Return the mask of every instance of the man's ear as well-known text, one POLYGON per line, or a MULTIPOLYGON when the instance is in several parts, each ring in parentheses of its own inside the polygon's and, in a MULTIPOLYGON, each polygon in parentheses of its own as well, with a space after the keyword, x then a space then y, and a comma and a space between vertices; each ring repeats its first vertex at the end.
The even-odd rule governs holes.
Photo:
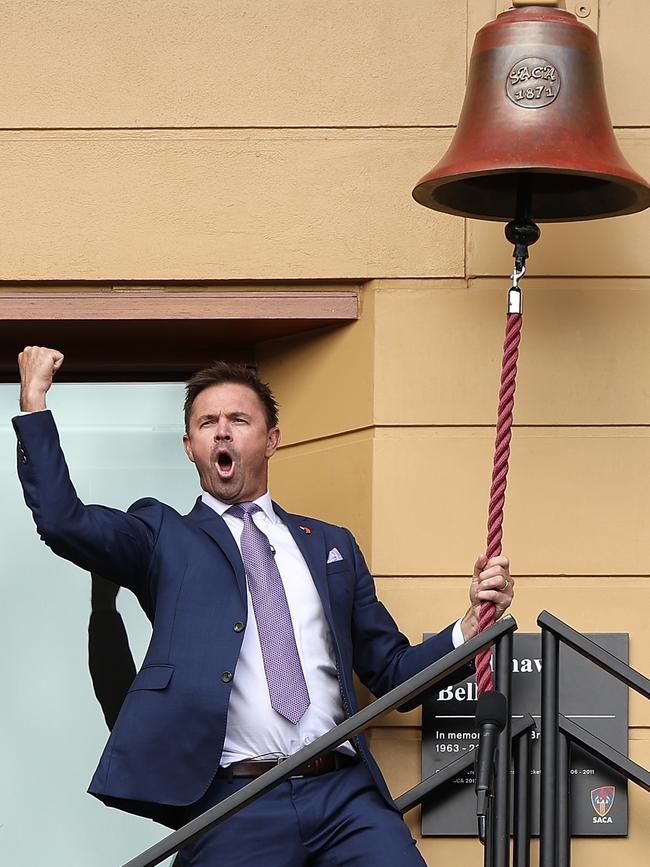
POLYGON ((183 435, 183 443, 184 449, 190 461, 194 463, 195 462, 189 436, 186 431, 183 435))
POLYGON ((265 452, 265 456, 268 460, 276 451, 280 442, 280 429, 277 427, 273 427, 269 429, 267 436, 267 443, 265 452))

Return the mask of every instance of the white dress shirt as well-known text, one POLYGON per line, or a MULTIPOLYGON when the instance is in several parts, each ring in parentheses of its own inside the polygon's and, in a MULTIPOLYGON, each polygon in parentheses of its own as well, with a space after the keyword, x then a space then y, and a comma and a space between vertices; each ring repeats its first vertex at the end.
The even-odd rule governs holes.
MULTIPOLYGON (((226 766, 234 762, 255 758, 291 755, 340 723, 345 718, 337 673, 332 636, 324 614, 322 604, 306 562, 288 529, 274 511, 269 492, 254 501, 262 510, 253 514, 253 519, 275 550, 275 558, 283 583, 292 620, 297 647, 310 698, 310 706, 295 726, 271 707, 252 599, 247 586, 247 623, 232 685, 221 765, 226 766)), ((243 520, 226 513, 228 506, 204 491, 201 500, 222 516, 240 549, 243 520)), ((353 754, 354 750, 348 742, 338 749, 353 754)))

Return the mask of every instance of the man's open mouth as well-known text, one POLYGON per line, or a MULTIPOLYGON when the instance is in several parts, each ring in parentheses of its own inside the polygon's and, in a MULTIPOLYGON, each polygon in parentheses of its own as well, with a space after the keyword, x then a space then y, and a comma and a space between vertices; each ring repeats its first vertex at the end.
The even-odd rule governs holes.
POLYGON ((222 479, 229 479, 233 474, 235 466, 233 458, 227 451, 219 450, 216 455, 216 460, 215 462, 219 477, 222 479))

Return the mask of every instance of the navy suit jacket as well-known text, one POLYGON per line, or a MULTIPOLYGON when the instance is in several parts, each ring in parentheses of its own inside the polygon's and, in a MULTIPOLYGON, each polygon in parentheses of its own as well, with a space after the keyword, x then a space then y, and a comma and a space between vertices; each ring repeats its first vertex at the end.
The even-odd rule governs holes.
MULTIPOLYGON (((140 499, 126 511, 81 503, 72 485, 51 412, 43 411, 13 419, 18 438, 18 469, 25 496, 41 538, 54 552, 88 571, 96 572, 134 591, 154 629, 142 668, 134 678, 88 791, 110 805, 153 818, 173 827, 183 822, 182 808, 197 801, 208 788, 219 765, 225 734, 229 698, 247 617, 245 574, 238 547, 224 520, 198 498, 193 510, 185 516, 155 499, 140 499)), ((350 531, 304 516, 290 515, 274 503, 277 514, 285 522, 306 561, 318 591, 333 639, 343 704, 348 716, 357 710, 352 672, 378 697, 453 649, 450 626, 425 643, 412 647, 377 598, 374 583, 350 531), (328 551, 336 547, 344 559, 327 564, 328 551)), ((385 799, 392 800, 362 735, 354 741, 385 799)))

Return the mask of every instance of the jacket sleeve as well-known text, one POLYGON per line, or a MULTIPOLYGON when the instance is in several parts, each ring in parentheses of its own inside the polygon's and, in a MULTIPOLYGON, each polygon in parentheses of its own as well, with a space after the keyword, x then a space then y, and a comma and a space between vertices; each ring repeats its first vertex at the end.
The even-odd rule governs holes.
POLYGON ((85 505, 78 497, 70 478, 67 465, 61 448, 57 429, 51 412, 47 410, 13 418, 13 423, 18 439, 18 473, 27 506, 31 510, 39 536, 55 553, 88 571, 96 572, 134 591, 146 611, 151 611, 152 589, 149 584, 149 566, 162 520, 163 506, 155 500, 139 500, 126 512, 98 505, 85 505))
MULTIPOLYGON (((435 635, 419 644, 412 646, 407 639, 399 630, 394 620, 385 607, 377 598, 374 582, 356 542, 352 540, 355 557, 356 582, 353 615, 353 647, 354 669, 361 680, 375 696, 381 696, 416 674, 454 649, 452 638, 453 623, 435 635)), ((469 663, 398 709, 405 712, 433 697, 445 686, 471 676, 474 672, 473 663, 469 663)))

